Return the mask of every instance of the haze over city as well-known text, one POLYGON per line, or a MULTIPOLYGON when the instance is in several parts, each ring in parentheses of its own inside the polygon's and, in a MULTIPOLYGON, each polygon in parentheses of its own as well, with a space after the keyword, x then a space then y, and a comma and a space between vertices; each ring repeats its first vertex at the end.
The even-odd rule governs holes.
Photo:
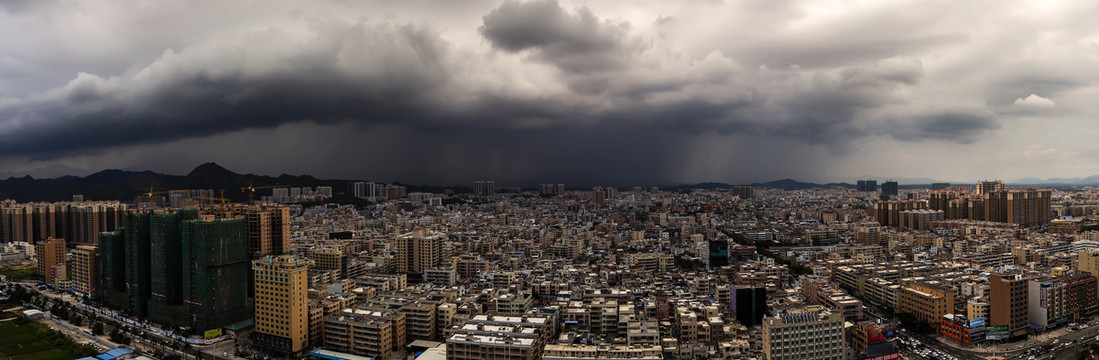
POLYGON ((969 182, 979 179, 1082 177, 1099 174, 1095 145, 1099 36, 1095 3, 972 1, 961 2, 669 1, 492 1, 415 1, 298 2, 294 1, 184 3, 7 1, 0 3, 0 30, 9 35, 0 39, 0 166, 13 176, 45 168, 47 173, 88 173, 111 168, 181 173, 210 160, 240 172, 464 185, 480 177, 504 183, 648 184, 712 182, 743 183, 789 178, 815 182, 849 181, 865 176, 969 182))

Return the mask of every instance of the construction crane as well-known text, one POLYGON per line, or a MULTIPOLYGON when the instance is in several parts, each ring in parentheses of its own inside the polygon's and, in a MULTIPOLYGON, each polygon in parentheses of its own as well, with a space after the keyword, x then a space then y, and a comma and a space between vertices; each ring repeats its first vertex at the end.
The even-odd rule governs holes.
POLYGON ((226 206, 229 199, 224 197, 224 191, 221 191, 221 197, 217 198, 211 197, 206 197, 196 196, 192 198, 197 199, 215 201, 220 201, 220 208, 221 218, 227 218, 227 210, 226 206))
POLYGON ((250 181, 249 186, 245 187, 241 187, 241 191, 247 193, 249 198, 249 205, 254 205, 254 200, 255 190, 260 189, 267 189, 280 188, 287 187, 287 185, 280 185, 258 186, 254 186, 250 181))
POLYGON ((153 186, 149 186, 149 192, 142 194, 148 196, 149 207, 152 208, 155 204, 154 200, 154 196, 157 195, 170 194, 175 193, 186 192, 190 190, 174 190, 154 192, 153 186))

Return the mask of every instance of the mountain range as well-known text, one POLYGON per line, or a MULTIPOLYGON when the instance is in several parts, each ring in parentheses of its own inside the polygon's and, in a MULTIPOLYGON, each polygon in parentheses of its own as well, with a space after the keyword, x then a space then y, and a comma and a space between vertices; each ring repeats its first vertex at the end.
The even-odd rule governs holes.
MULTIPOLYGON (((293 175, 283 174, 276 177, 261 175, 235 173, 215 163, 209 162, 198 166, 186 175, 169 175, 151 171, 107 170, 84 176, 65 175, 87 170, 58 165, 31 171, 48 178, 36 178, 31 175, 16 177, 0 171, 0 176, 7 174, 9 178, 0 181, 0 199, 11 199, 21 202, 44 201, 68 201, 75 194, 82 194, 86 200, 117 200, 128 201, 147 193, 151 186, 156 192, 179 189, 203 189, 224 190, 224 196, 233 201, 247 201, 247 194, 239 189, 251 184, 256 186, 279 185, 294 187, 331 186, 336 194, 347 192, 349 183, 360 180, 319 179, 309 175, 293 175)), ((1045 187, 1099 185, 1099 175, 1080 178, 1052 178, 1046 179, 1026 178, 1007 183, 1010 187, 1041 186, 1045 187)), ((757 188, 784 189, 788 190, 833 187, 855 188, 854 184, 843 182, 821 184, 788 179, 749 184, 757 188)), ((709 189, 731 188, 733 184, 714 182, 660 186, 666 190, 709 189)), ((461 187, 419 186, 406 185, 408 192, 442 192, 448 189, 460 192, 469 190, 461 187)), ((929 182, 924 184, 903 184, 899 188, 929 188, 929 182)), ((271 190, 259 190, 256 197, 269 194, 271 190)))
MULTIPOLYGON (((169 175, 148 171, 105 170, 82 177, 72 175, 48 179, 37 179, 30 176, 12 177, 0 181, 0 199, 12 199, 20 202, 43 201, 64 201, 71 200, 73 194, 82 194, 85 200, 116 200, 129 201, 149 192, 151 186, 155 192, 179 189, 204 189, 223 190, 225 197, 235 201, 247 201, 247 195, 239 188, 249 186, 283 185, 293 187, 331 186, 335 192, 344 192, 351 180, 325 180, 306 175, 297 176, 284 174, 277 177, 248 174, 237 174, 212 162, 200 165, 185 175, 169 175)), ((269 194, 271 190, 257 190, 257 197, 269 194)), ((410 187, 409 191, 433 190, 432 188, 410 187)))

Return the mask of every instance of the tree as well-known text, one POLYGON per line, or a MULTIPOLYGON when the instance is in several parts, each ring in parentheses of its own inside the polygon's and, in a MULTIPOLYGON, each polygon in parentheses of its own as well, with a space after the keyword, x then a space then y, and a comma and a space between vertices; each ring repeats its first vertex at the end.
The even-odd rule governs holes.
POLYGON ((78 327, 82 325, 83 323, 83 318, 79 316, 72 316, 70 320, 71 324, 78 327))
POLYGON ((102 335, 103 333, 103 324, 99 322, 95 322, 92 326, 92 333, 95 335, 102 335))
POLYGON ((130 342, 130 338, 126 336, 117 328, 111 332, 110 337, 111 341, 119 344, 128 345, 130 342))

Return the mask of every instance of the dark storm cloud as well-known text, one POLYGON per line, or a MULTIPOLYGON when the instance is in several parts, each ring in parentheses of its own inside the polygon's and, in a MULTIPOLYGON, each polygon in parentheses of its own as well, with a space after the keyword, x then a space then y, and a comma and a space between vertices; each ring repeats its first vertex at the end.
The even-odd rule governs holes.
POLYGON ((894 56, 863 64, 816 68, 750 66, 716 50, 698 58, 678 51, 654 35, 634 30, 628 21, 603 17, 586 7, 566 7, 555 1, 505 2, 485 13, 476 32, 492 49, 481 49, 446 37, 446 31, 393 19, 352 22, 325 17, 307 17, 297 22, 304 30, 292 31, 274 27, 247 31, 193 44, 178 51, 168 50, 153 62, 116 76, 81 73, 64 86, 36 94, 0 99, 0 153, 45 158, 133 144, 151 144, 303 122, 325 125, 348 122, 366 127, 400 123, 423 133, 482 131, 505 137, 517 136, 532 144, 543 133, 548 147, 565 146, 563 134, 597 133, 611 129, 631 129, 639 133, 675 135, 709 133, 755 135, 789 139, 843 150, 855 139, 880 135, 906 141, 941 140, 965 143, 1001 125, 993 113, 979 109, 949 112, 930 112, 909 93, 927 77, 922 61, 909 56, 894 56))
POLYGON ((994 114, 986 110, 980 109, 959 109, 932 110, 917 114, 911 114, 901 119, 896 119, 888 122, 889 132, 895 139, 907 141, 917 141, 931 139, 947 140, 962 143, 971 143, 977 140, 982 133, 988 130, 998 129, 1002 126, 995 120, 994 114))
POLYGON ((498 48, 512 52, 531 50, 540 58, 570 72, 584 73, 593 71, 608 70, 624 65, 620 62, 624 52, 635 50, 637 44, 628 44, 628 23, 601 20, 586 8, 580 8, 573 12, 565 9, 555 0, 539 0, 527 2, 518 2, 509 0, 483 17, 484 25, 480 27, 481 33, 498 48))
POLYGON ((244 42, 245 49, 219 45, 185 50, 178 54, 168 51, 154 63, 132 76, 104 78, 82 73, 64 87, 22 99, 3 99, 0 105, 0 153, 13 154, 62 154, 68 151, 132 143, 158 142, 180 138, 203 136, 241 129, 276 126, 283 123, 304 120, 327 122, 355 119, 367 122, 405 121, 410 116, 424 121, 436 115, 431 112, 432 93, 448 81, 450 70, 439 63, 447 50, 435 32, 412 26, 315 23, 313 36, 298 42, 277 31, 253 34, 244 42))

